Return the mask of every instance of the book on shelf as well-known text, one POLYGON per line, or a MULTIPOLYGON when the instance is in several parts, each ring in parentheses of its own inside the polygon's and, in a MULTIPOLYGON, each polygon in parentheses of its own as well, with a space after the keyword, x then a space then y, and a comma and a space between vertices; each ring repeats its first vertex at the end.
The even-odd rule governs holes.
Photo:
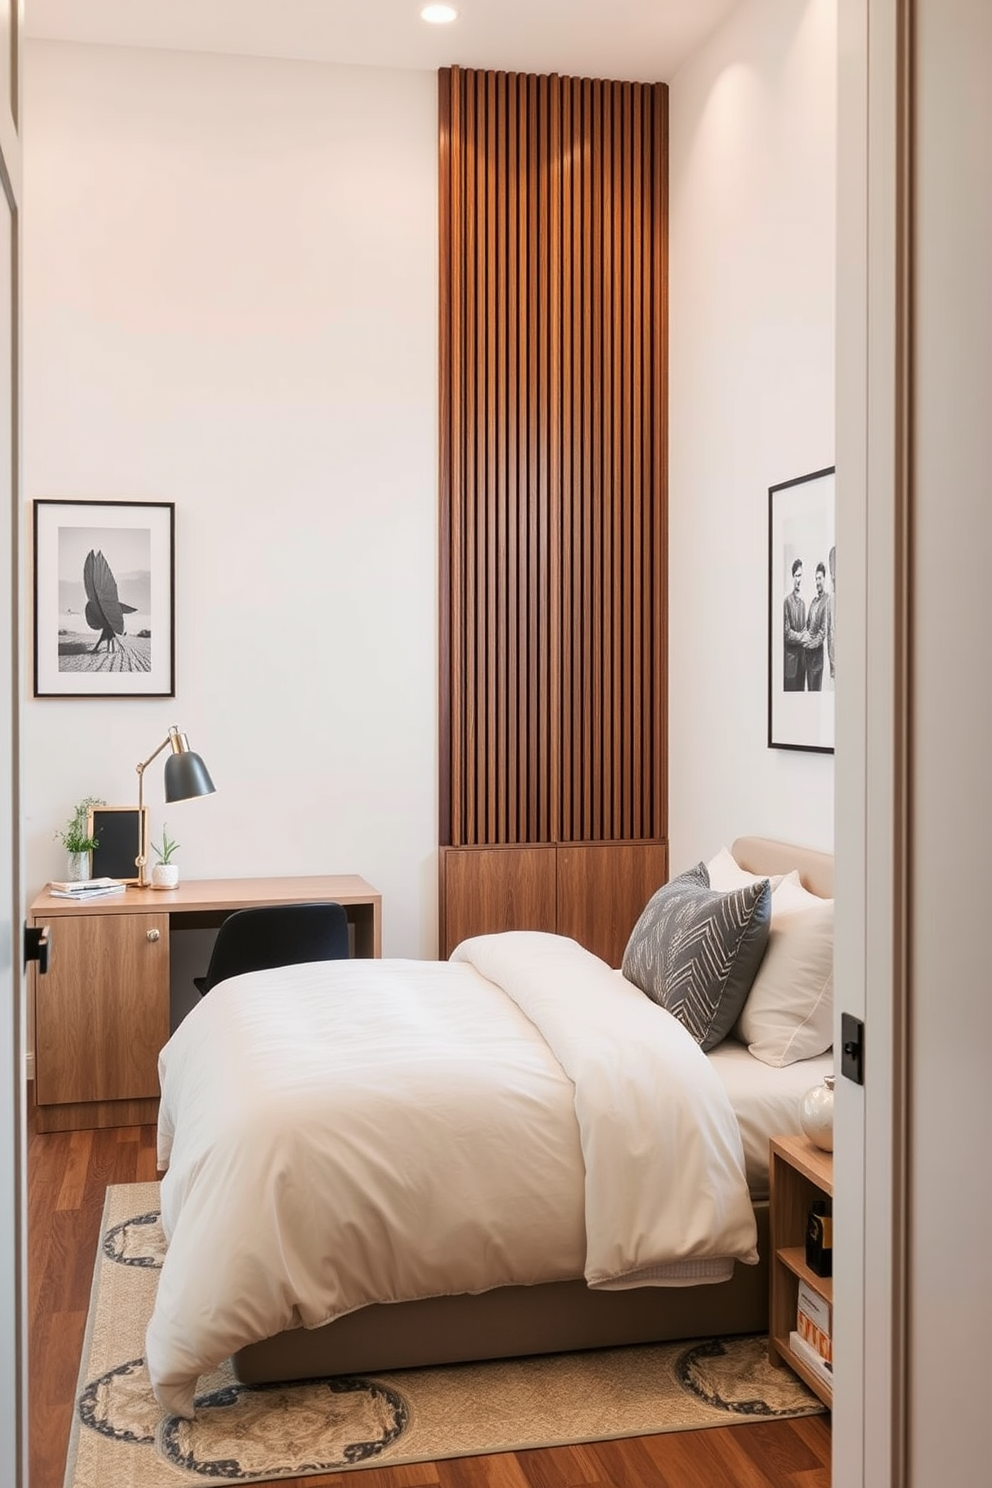
POLYGON ((833 1377, 832 1364, 823 1358, 797 1331, 793 1330, 789 1335, 789 1344, 793 1354, 805 1364, 811 1370, 815 1377, 822 1381, 828 1388, 833 1389, 833 1377))
POLYGON ((797 1332, 804 1341, 829 1363, 832 1359, 832 1308, 825 1298, 821 1297, 805 1280, 799 1284, 797 1307, 797 1332))
POLYGON ((123 881, 104 877, 71 882, 51 881, 48 886, 50 894, 56 897, 63 897, 74 900, 86 900, 95 897, 124 892, 126 885, 123 881))

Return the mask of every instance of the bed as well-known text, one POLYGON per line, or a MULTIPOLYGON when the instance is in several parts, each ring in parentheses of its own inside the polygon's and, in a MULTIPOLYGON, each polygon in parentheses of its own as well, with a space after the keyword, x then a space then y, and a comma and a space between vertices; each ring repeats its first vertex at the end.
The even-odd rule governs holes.
MULTIPOLYGON (((767 1323, 767 1140, 773 1132, 796 1130, 799 1098, 831 1068, 832 858, 761 838, 741 838, 707 865, 706 883, 722 909, 746 901, 768 920, 754 984, 733 1028, 705 1053, 687 1025, 631 979, 637 964, 614 970, 564 937, 517 931, 465 941, 447 962, 341 962, 249 974, 219 985, 185 1020, 162 1053, 159 1137, 163 1223, 169 1243, 146 1343, 155 1397, 174 1415, 193 1415, 197 1377, 230 1355, 238 1378, 249 1383, 765 1329, 767 1323), (794 984, 818 979, 818 994, 788 1007, 794 984)), ((665 910, 682 879, 653 897, 665 910)))

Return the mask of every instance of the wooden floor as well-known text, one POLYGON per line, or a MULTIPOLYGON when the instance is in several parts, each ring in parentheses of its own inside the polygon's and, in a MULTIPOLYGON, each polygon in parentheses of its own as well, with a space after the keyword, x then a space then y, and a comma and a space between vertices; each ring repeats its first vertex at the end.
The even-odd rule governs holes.
MULTIPOLYGON (((29 1192, 30 1488, 62 1488, 67 1441, 106 1185, 156 1179, 154 1127, 40 1135, 29 1126, 28 1179, 29 1192)), ((818 1417, 669 1434, 585 1445, 452 1460, 279 1481, 280 1488, 474 1488, 668 1488, 830 1488, 830 1417, 818 1417)))

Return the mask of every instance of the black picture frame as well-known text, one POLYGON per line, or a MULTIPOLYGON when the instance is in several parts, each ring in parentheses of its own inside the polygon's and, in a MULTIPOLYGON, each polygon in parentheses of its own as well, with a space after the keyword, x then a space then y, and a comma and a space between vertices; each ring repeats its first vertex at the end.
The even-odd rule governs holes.
POLYGON ((88 816, 88 833, 100 844, 91 850, 91 876, 95 878, 105 876, 129 883, 139 882, 138 856, 147 857, 149 818, 148 808, 104 806, 91 807, 88 816))
POLYGON ((167 502, 65 501, 45 498, 33 502, 34 574, 34 697, 84 698, 173 697, 175 693, 175 504, 167 502))
POLYGON ((835 662, 834 645, 836 609, 835 467, 831 466, 769 487, 768 650, 768 748, 833 754, 835 738, 835 662))

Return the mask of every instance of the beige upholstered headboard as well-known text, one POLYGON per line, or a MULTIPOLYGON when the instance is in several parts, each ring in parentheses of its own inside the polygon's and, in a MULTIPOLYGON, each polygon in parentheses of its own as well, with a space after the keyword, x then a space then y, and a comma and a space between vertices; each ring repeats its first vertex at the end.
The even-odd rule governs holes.
POLYGON ((825 898, 834 898, 834 858, 832 854, 771 839, 754 836, 742 836, 733 842, 731 850, 734 858, 743 869, 756 874, 779 874, 798 869, 802 885, 812 893, 825 898))

